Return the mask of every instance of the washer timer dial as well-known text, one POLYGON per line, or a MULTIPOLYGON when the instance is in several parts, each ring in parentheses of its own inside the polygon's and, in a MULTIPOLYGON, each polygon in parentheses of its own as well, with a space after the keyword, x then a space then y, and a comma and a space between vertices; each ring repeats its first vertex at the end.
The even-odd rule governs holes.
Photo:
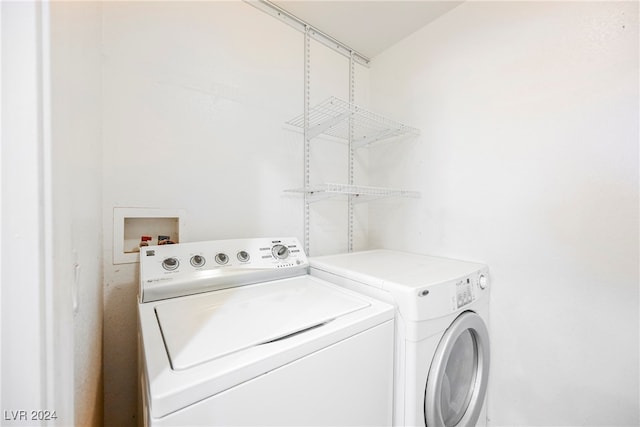
POLYGON ((289 254, 289 250, 285 245, 281 244, 277 244, 272 247, 272 253, 275 258, 281 260, 288 258, 289 254))

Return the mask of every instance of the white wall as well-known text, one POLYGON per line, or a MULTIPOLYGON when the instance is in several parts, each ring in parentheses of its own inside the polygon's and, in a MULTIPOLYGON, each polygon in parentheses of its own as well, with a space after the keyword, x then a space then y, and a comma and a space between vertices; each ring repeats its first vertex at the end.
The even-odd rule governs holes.
POLYGON ((371 245, 487 262, 491 269, 493 286, 491 305, 492 359, 489 412, 493 425, 639 425, 638 162, 638 2, 467 2, 374 59, 371 71, 371 95, 374 108, 422 129, 422 136, 416 141, 371 150, 371 185, 389 183, 422 191, 421 200, 372 204, 370 211, 371 245))
MULTIPOLYGON (((167 2, 111 3, 103 5, 103 169, 104 289, 104 360, 105 424, 123 426, 135 423, 137 379, 136 360, 136 315, 138 279, 138 264, 112 264, 113 207, 139 207, 184 209, 186 226, 181 233, 181 241, 284 235, 303 236, 301 197, 284 194, 283 189, 299 188, 303 185, 302 135, 286 128, 283 123, 303 112, 303 35, 279 21, 243 2, 167 2)), ((314 99, 328 93, 344 97, 348 95, 348 61, 313 42, 312 95, 314 99)), ((346 206, 341 204, 324 208, 315 217, 323 226, 315 230, 321 248, 331 247, 332 236, 346 234, 327 217, 346 218, 346 206)), ((347 176, 344 148, 334 144, 332 149, 315 146, 314 162, 323 157, 328 167, 318 174, 334 177, 347 176)))
MULTIPOLYGON (((50 161, 46 155, 45 128, 43 121, 43 83, 42 9, 38 3, 2 2, 0 6, 0 92, 1 96, 0 171, 0 230, 2 247, 0 260, 2 304, 0 308, 1 328, 0 332, 1 352, 0 378, 1 390, 0 409, 4 415, 2 425, 24 425, 30 415, 26 410, 42 408, 52 402, 46 390, 51 377, 47 371, 47 364, 52 358, 48 352, 46 328, 47 310, 52 306, 45 301, 51 285, 46 273, 48 262, 45 241, 49 238, 43 227, 49 206, 44 199, 48 182, 42 166, 50 161)), ((61 418, 69 415, 63 412, 61 418)))
POLYGON ((58 316, 69 317, 73 330, 61 330, 56 333, 61 344, 70 333, 73 348, 62 351, 69 357, 66 361, 73 376, 74 413, 60 425, 98 426, 102 421, 102 257, 102 189, 101 94, 101 25, 100 4, 96 2, 51 2, 51 8, 52 168, 54 255, 54 276, 61 304, 67 309, 58 316), (77 312, 73 315, 70 301, 73 293, 77 293, 77 312), (79 280, 75 286, 76 273, 79 280))
POLYGON ((99 33, 96 29, 96 4, 78 4, 72 8, 66 3, 5 2, 0 5, 2 42, 2 251, 2 399, 0 403, 4 425, 95 425, 101 422, 101 339, 101 189, 99 113, 99 33), (74 320, 72 299, 73 275, 77 265, 81 268, 79 287, 79 310, 74 320), (38 414, 51 416, 50 420, 40 420, 38 414))

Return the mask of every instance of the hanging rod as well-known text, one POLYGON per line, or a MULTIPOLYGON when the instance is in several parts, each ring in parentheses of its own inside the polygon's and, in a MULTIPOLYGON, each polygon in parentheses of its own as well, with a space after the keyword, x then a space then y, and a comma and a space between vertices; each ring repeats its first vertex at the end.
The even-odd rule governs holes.
POLYGON ((345 56, 349 58, 353 55, 354 60, 360 64, 368 67, 370 59, 341 42, 326 34, 299 18, 267 0, 243 0, 247 3, 279 19, 294 28, 303 33, 308 29, 310 36, 317 41, 345 56))

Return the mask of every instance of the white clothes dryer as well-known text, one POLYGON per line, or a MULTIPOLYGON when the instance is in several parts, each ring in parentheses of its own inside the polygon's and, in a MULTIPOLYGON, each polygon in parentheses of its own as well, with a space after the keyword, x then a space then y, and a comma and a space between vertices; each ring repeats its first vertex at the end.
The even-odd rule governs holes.
POLYGON ((308 262, 297 239, 243 239, 141 247, 139 315, 140 380, 145 426, 280 425, 390 425, 392 420, 394 310, 392 306, 308 275, 308 262))
POLYGON ((310 258, 311 275, 393 304, 396 308, 395 371, 394 398, 394 426, 415 426, 442 427, 487 425, 485 401, 489 376, 490 354, 488 323, 489 281, 488 269, 485 265, 471 262, 385 250, 374 250, 345 254, 310 258))

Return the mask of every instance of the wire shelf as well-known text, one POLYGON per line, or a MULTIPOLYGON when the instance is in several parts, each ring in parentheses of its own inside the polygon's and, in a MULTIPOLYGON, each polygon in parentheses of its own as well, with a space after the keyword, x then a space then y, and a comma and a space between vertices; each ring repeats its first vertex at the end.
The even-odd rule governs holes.
MULTIPOLYGON (((307 133, 309 140, 322 134, 346 140, 349 140, 349 118, 352 118, 353 132, 352 144, 355 148, 375 142, 405 135, 417 135, 421 132, 416 128, 408 126, 367 110, 354 104, 335 97, 331 97, 309 110, 309 127, 307 133)), ((304 130, 304 114, 288 120, 287 124, 304 130)))
POLYGON ((416 198, 420 197, 420 193, 416 191, 401 189, 388 188, 365 186, 342 184, 330 183, 326 183, 302 188, 284 190, 287 192, 299 193, 306 194, 309 198, 309 202, 311 202, 341 195, 349 195, 354 197, 355 201, 369 201, 374 199, 394 197, 409 197, 416 198))

